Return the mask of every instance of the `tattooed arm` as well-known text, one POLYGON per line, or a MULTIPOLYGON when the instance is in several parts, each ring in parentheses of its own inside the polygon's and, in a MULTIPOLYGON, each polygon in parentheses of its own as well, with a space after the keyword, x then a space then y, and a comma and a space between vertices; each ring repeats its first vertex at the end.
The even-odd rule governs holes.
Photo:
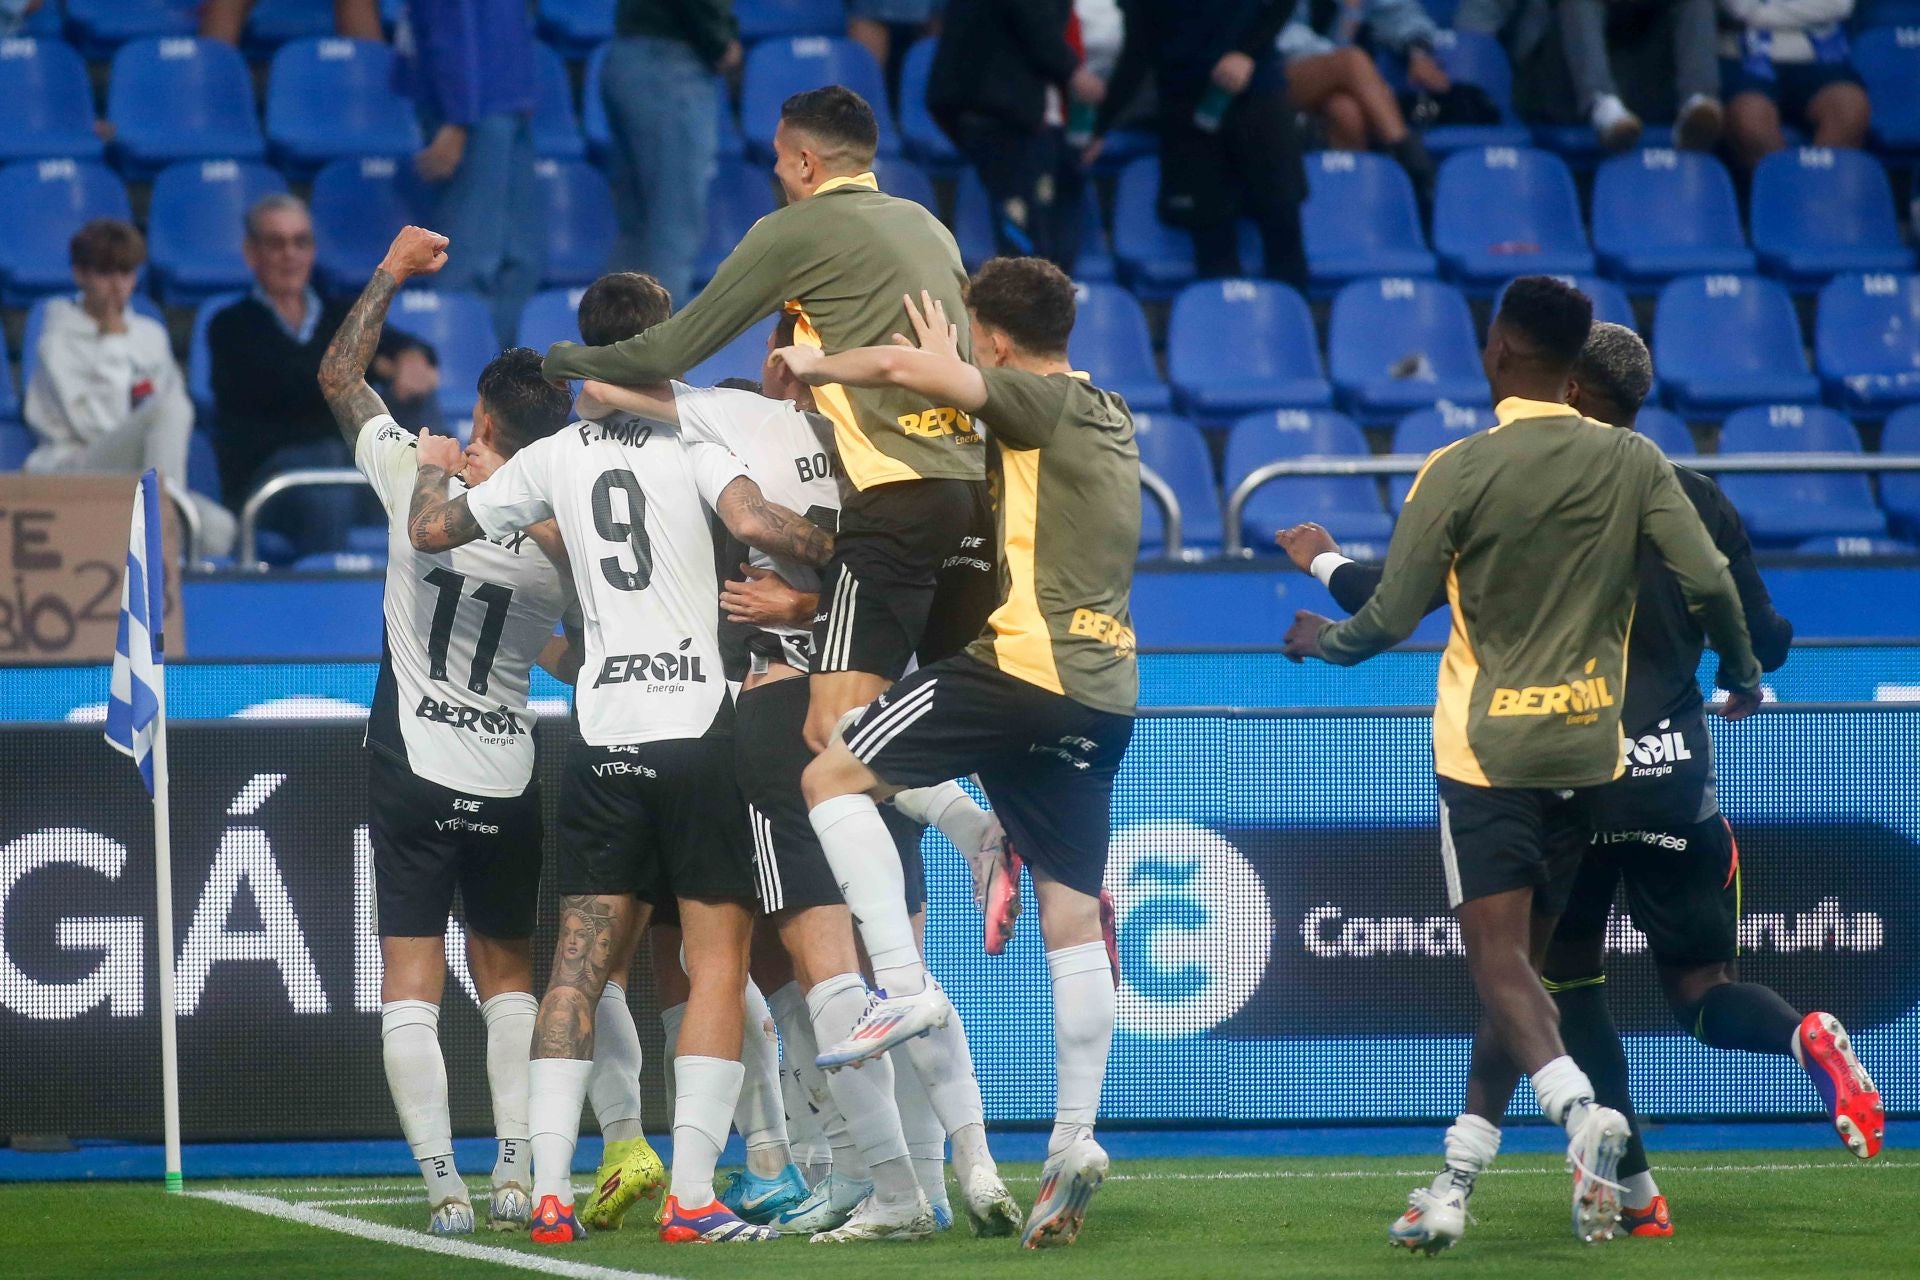
POLYGON ((413 225, 402 229, 362 293, 337 330, 319 368, 318 379, 321 390, 350 449, 356 446, 362 426, 370 419, 386 412, 386 405, 365 381, 366 370, 374 357, 391 299, 403 284, 413 276, 436 273, 446 261, 447 238, 413 225))
POLYGON ((733 480, 722 492, 716 510, 728 530, 742 542, 766 553, 816 567, 824 566, 833 555, 834 535, 812 524, 799 514, 767 499, 756 482, 744 475, 733 480))
POLYGON ((408 535, 416 550, 441 553, 485 536, 470 508, 465 492, 451 498, 447 496, 447 483, 460 469, 464 458, 457 440, 449 436, 437 436, 423 429, 418 440, 418 462, 409 512, 408 535))

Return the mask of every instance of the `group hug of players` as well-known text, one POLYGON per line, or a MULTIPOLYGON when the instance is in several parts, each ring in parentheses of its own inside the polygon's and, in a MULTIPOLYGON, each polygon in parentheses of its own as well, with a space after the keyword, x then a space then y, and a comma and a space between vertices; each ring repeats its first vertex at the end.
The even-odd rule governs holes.
MULTIPOLYGON (((364 379, 393 295, 460 248, 419 227, 403 230, 336 336, 319 373, 323 391, 390 519, 384 654, 367 732, 387 1077, 440 1234, 472 1232, 476 1217, 454 1159, 438 1023, 447 915, 460 891, 499 1143, 487 1223, 557 1245, 609 1227, 667 1182, 658 1235, 667 1243, 919 1239, 947 1227, 946 1142, 970 1227, 1036 1247, 1075 1240, 1109 1160, 1092 1135, 1113 1031, 1117 969, 1103 882, 1114 780, 1131 735, 1138 684, 1128 600, 1139 538, 1139 462, 1127 405, 1070 369, 1073 284, 1042 260, 999 259, 968 281, 951 235, 920 205, 879 193, 871 171, 878 126, 865 101, 835 86, 784 103, 774 148, 787 206, 759 222, 681 312, 649 276, 611 274, 582 295, 579 345, 502 352, 481 374, 471 444, 399 429, 364 379), (931 822, 970 860, 990 951, 1005 945, 1030 871, 1052 983, 1057 1092, 1054 1130, 1032 1212, 1022 1215, 995 1168, 963 1027, 922 958, 921 828, 931 822), (542 833, 526 689, 535 661, 576 688, 555 842, 561 930, 544 998, 531 995, 542 833), (675 1103, 670 1177, 641 1134, 638 1037, 623 985, 643 938, 653 953, 675 1103), (692 388, 673 380, 768 315, 779 316, 759 387, 692 388), (591 1199, 576 1208, 570 1174, 582 1106, 590 1102, 608 1145, 591 1199), (745 1140, 748 1167, 716 1191, 715 1163, 732 1128, 745 1140), (972 775, 993 804, 988 814, 954 780, 972 775)), ((1701 638, 1684 603, 1632 624, 1635 683, 1624 678, 1634 594, 1722 602, 1704 615, 1743 709, 1759 677, 1727 568, 1688 501, 1717 509, 1752 610, 1770 614, 1730 508, 1626 430, 1636 406, 1572 378, 1592 317, 1578 292, 1541 280, 1510 289, 1487 349, 1502 425, 1430 460, 1398 525, 1383 577, 1344 562, 1324 530, 1290 529, 1282 541, 1360 615, 1339 626, 1303 616, 1288 651, 1350 663, 1406 638, 1426 608, 1451 599, 1456 620, 1435 715, 1444 865, 1488 1020, 1477 1040, 1468 1111, 1448 1132, 1447 1169, 1392 1229, 1397 1241, 1428 1249, 1453 1243, 1521 1071, 1573 1137, 1576 1231, 1604 1238, 1625 1210, 1672 1230, 1629 1122, 1625 1062, 1600 997, 1600 944, 1615 882, 1623 877, 1677 1008, 1707 1043, 1800 1055, 1858 1154, 1878 1150, 1879 1104, 1838 1023, 1732 979, 1734 846, 1715 810, 1698 689, 1660 709, 1695 764, 1643 789, 1621 774, 1621 691, 1634 731, 1649 644, 1674 671, 1701 638), (1685 859, 1645 859, 1654 832, 1695 843, 1685 859), (1541 964, 1564 1010, 1573 1057, 1560 1044, 1541 964), (1636 561, 1643 533, 1663 564, 1636 561)))

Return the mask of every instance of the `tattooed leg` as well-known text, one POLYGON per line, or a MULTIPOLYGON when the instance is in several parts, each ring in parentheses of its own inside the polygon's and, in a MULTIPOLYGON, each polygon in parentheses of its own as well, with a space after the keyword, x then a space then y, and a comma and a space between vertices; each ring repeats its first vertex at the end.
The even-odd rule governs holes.
POLYGON ((593 1027, 596 1004, 609 977, 618 936, 626 934, 640 904, 629 895, 571 895, 563 897, 559 934, 549 986, 541 1005, 535 1029, 532 1054, 534 1059, 553 1058, 590 1060, 593 1052, 593 1027))

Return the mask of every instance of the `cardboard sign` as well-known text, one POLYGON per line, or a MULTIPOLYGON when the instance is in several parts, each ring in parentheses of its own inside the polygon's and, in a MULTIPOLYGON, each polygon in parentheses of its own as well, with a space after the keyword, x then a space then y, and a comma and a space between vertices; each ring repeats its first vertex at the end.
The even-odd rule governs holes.
MULTIPOLYGON (((114 653, 133 502, 139 481, 132 475, 30 475, 0 474, 0 664, 111 662, 114 653)), ((179 593, 180 533, 178 512, 162 493, 163 546, 166 560, 164 638, 168 659, 185 655, 185 629, 179 593)))

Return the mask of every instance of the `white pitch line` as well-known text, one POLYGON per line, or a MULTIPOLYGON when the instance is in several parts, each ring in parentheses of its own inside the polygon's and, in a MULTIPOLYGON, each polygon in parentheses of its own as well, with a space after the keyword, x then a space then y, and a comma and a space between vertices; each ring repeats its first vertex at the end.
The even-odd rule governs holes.
MULTIPOLYGON (((1392 1170, 1274 1170, 1268 1171, 1246 1170, 1205 1173, 1109 1173, 1106 1181, 1234 1181, 1276 1179, 1326 1179, 1431 1178, 1434 1169, 1428 1168, 1392 1170)), ((1656 1166, 1661 1177, 1702 1173, 1725 1174, 1751 1174, 1821 1170, 1920 1170, 1920 1163, 1873 1161, 1854 1164, 1813 1162, 1734 1165, 1688 1165, 1656 1166)), ((1495 1168, 1484 1171, 1483 1175, 1566 1177, 1565 1171, 1557 1168, 1495 1168)), ((1010 1178, 1009 1182, 1036 1183, 1037 1178, 1010 1178)))
POLYGON ((192 1196, 275 1218, 384 1244, 576 1280, 675 1280, 655 1273, 622 1270, 497 1246, 489 1246, 370 1222, 307 1205, 249 1193, 213 1190, 188 1192, 192 1196))

